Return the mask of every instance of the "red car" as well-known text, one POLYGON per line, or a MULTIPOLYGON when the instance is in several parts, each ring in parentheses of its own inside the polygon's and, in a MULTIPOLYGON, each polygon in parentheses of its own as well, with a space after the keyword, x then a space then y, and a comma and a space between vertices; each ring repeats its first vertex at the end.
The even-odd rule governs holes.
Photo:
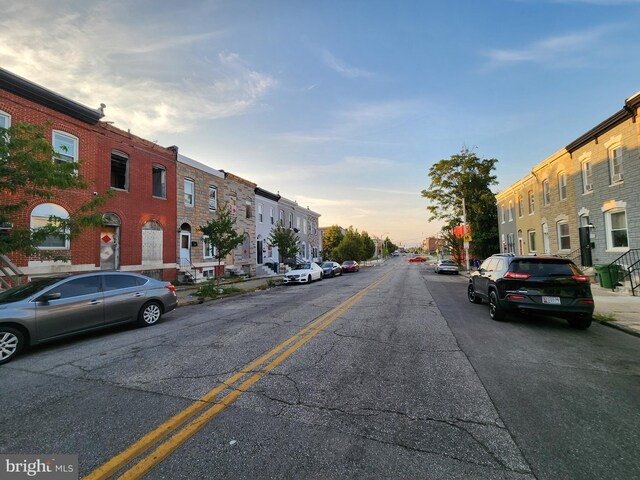
POLYGON ((342 272, 355 272, 359 271, 359 265, 356 261, 350 260, 348 260, 343 262, 341 266, 342 268, 342 272))
POLYGON ((412 257, 408 259, 408 262, 425 262, 426 260, 426 258, 418 256, 414 257, 412 257))

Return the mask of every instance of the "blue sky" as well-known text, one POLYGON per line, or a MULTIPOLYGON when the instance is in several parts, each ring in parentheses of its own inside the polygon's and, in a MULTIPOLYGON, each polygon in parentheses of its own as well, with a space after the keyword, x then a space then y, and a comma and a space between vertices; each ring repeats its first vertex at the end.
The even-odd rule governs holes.
POLYGON ((429 186, 428 167, 460 151, 465 145, 483 158, 497 158, 498 191, 527 174, 528 170, 621 108, 625 99, 640 90, 639 34, 640 0, 322 1, 108 1, 0 1, 0 66, 91 107, 106 103, 106 120, 165 146, 178 145, 181 153, 208 165, 240 175, 322 214, 321 225, 353 226, 374 236, 386 234, 397 243, 411 245, 438 231, 440 224, 430 222, 420 191, 429 186))

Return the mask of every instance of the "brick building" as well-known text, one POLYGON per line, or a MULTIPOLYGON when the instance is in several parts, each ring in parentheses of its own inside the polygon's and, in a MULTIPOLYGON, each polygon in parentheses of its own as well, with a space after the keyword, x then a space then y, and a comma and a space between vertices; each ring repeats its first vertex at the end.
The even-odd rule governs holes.
POLYGON ((27 206, 13 219, 15 224, 34 228, 48 221, 50 215, 64 217, 75 211, 97 192, 113 191, 113 197, 103 209, 105 224, 102 228, 87 229, 71 241, 53 238, 39 248, 57 251, 67 255, 69 260, 63 262, 43 261, 17 254, 8 257, 28 277, 61 272, 79 272, 106 269, 137 271, 168 280, 175 279, 176 207, 175 175, 177 147, 165 148, 99 121, 103 115, 102 110, 89 108, 0 68, 0 126, 7 127, 18 122, 42 125, 57 154, 57 161, 78 162, 78 172, 92 187, 85 190, 65 190, 48 202, 21 192, 16 195, 27 202, 27 206))

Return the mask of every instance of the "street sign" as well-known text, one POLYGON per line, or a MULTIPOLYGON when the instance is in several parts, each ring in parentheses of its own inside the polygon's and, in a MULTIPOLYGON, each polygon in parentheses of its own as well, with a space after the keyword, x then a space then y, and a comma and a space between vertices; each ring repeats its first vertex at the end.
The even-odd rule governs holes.
POLYGON ((468 233, 464 235, 464 242, 471 242, 472 240, 472 235, 469 233, 468 233))
POLYGON ((469 249, 469 243, 470 242, 466 241, 464 243, 464 249, 467 250, 469 249))

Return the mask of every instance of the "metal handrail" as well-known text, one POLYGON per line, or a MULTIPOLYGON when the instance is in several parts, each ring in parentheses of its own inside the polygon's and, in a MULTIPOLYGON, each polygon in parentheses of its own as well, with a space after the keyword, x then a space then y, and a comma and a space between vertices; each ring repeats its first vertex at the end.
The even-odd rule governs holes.
POLYGON ((0 285, 4 288, 10 288, 19 284, 21 278, 25 275, 18 267, 13 264, 9 258, 5 255, 0 255, 0 270, 4 276, 0 276, 0 285), (6 279, 10 279, 9 283, 6 279))
POLYGON ((612 289, 615 290, 617 283, 622 282, 628 279, 631 287, 632 296, 636 296, 636 289, 640 289, 640 249, 631 249, 606 266, 611 278, 616 277, 614 282, 612 280, 612 289), (614 270, 613 265, 618 266, 614 270), (616 275, 613 274, 615 270, 616 275))
POLYGON ((189 260, 191 259, 181 257, 180 260, 180 269, 191 275, 191 272, 186 270, 185 266, 189 266, 192 267, 188 270, 193 270, 193 283, 196 283, 197 277, 197 269, 194 264, 189 260))

